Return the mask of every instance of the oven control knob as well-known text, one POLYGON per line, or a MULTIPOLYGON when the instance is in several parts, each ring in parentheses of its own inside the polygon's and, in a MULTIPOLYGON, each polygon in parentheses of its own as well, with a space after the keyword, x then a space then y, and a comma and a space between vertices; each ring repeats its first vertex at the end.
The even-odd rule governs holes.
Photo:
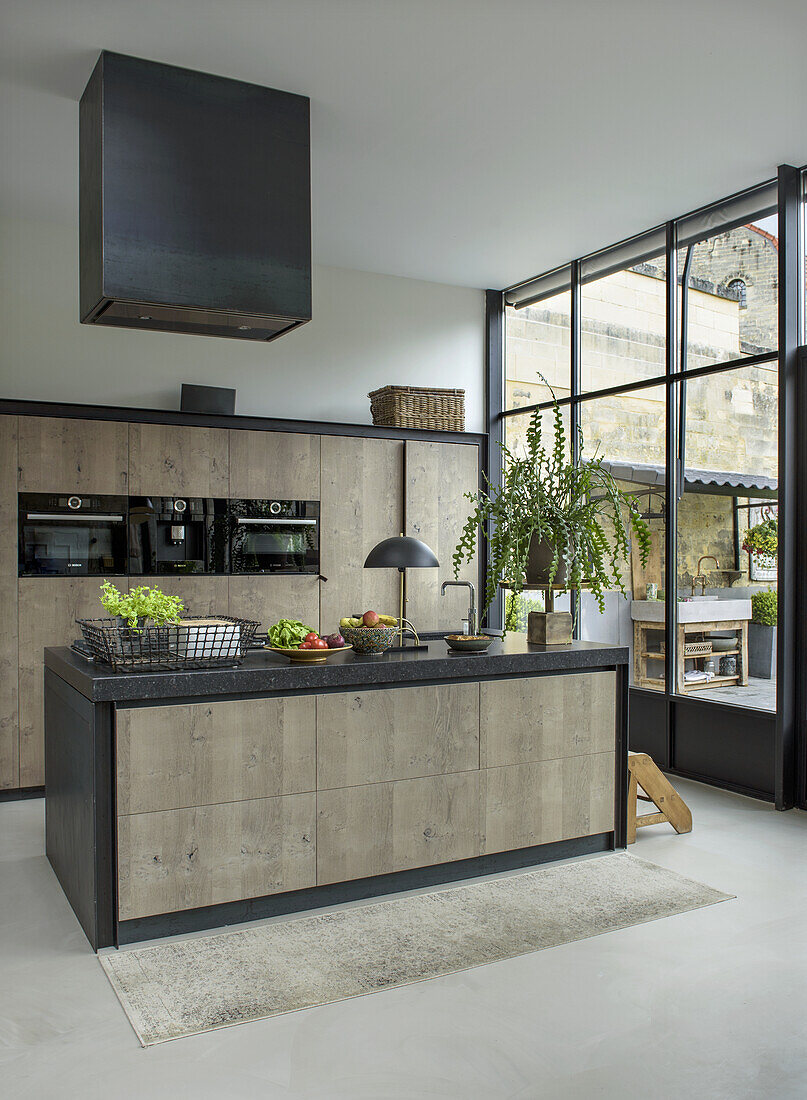
POLYGON ((272 501, 269 506, 269 510, 272 515, 277 515, 281 513, 282 507, 281 503, 277 501, 272 501))
POLYGON ((81 498, 75 495, 69 497, 67 503, 69 508, 73 510, 77 510, 81 508, 82 502, 81 498))
POLYGON ((187 501, 180 499, 174 500, 174 510, 179 513, 183 513, 187 507, 187 501))

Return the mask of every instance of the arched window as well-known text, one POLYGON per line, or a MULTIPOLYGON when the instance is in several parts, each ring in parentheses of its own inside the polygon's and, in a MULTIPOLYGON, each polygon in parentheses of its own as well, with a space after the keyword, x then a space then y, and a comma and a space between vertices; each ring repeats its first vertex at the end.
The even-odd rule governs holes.
POLYGON ((747 308, 747 289, 744 281, 738 278, 729 282, 726 289, 733 292, 737 295, 740 310, 747 308))

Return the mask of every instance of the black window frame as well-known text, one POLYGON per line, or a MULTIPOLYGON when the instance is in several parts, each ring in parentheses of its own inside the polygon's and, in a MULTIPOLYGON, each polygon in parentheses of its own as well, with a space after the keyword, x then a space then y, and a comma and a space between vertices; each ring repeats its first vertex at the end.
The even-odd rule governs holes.
MULTIPOLYGON (((582 402, 666 385, 666 457, 667 515, 665 533, 666 651, 674 655, 677 623, 677 491, 682 475, 678 462, 681 407, 687 380, 777 361, 779 370, 779 518, 777 694, 775 715, 716 701, 694 701, 675 692, 675 659, 666 661, 664 693, 631 686, 636 714, 657 724, 656 759, 668 771, 773 801, 778 809, 807 805, 807 691, 797 674, 807 653, 807 581, 807 541, 795 538, 800 517, 807 517, 807 432, 798 437, 797 422, 807 423, 807 386, 798 382, 807 373, 807 346, 800 348, 804 306, 802 214, 804 170, 782 164, 775 177, 593 253, 502 290, 486 292, 487 352, 487 427, 490 443, 489 477, 494 485, 501 480, 500 448, 507 418, 552 406, 551 400, 505 410, 506 306, 527 305, 566 289, 571 291, 570 396, 558 400, 561 406, 569 405, 575 461, 582 402), (778 303, 778 350, 682 371, 678 308, 678 253, 681 246, 727 230, 775 209, 779 216, 778 303), (641 262, 643 251, 657 256, 663 239, 667 266, 665 374, 583 393, 581 385, 581 283, 641 262), (742 743, 752 756, 754 719, 765 736, 763 784, 754 783, 754 761, 748 759, 746 771, 720 767, 731 742, 718 743, 681 768, 678 751, 682 722, 694 724, 705 738, 713 727, 718 738, 734 728, 749 728, 752 734, 742 743)), ((504 616, 500 598, 489 610, 488 625, 500 628, 504 616)))

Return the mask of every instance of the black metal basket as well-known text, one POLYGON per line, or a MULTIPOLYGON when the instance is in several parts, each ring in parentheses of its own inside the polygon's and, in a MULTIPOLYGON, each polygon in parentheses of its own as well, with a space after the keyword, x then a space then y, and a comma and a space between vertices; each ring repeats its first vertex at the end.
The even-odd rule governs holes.
POLYGON ((191 670, 204 668, 231 667, 241 663, 259 626, 258 622, 225 616, 184 616, 178 625, 134 629, 116 619, 77 620, 85 640, 94 658, 108 665, 116 672, 145 672, 191 670))

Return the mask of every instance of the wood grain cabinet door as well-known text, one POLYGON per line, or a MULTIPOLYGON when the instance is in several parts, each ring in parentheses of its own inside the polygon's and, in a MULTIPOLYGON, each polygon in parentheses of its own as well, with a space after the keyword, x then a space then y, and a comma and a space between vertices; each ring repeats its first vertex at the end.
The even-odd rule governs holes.
MULTIPOLYGON (((44 647, 69 645, 80 633, 75 619, 104 616, 100 601, 100 588, 104 577, 65 578, 61 577, 35 577, 18 579, 19 620, 20 787, 39 786, 45 782, 44 767, 43 688, 44 647)), ((126 578, 112 577, 111 581, 121 590, 127 590, 126 578)))
POLYGON ((317 821, 318 883, 327 883, 360 878, 478 856, 482 850, 484 810, 481 797, 480 772, 476 771, 324 791, 317 794, 318 810, 317 821))
MULTIPOLYGON (((407 616, 418 630, 459 630, 469 608, 469 592, 458 588, 449 589, 441 598, 440 589, 442 580, 453 579, 452 555, 459 540, 463 526, 474 505, 463 494, 477 491, 479 482, 479 454, 477 445, 406 440, 405 498, 406 533, 425 542, 436 554, 440 564, 439 569, 412 569, 407 572, 407 616)), ((478 553, 471 564, 463 564, 459 578, 476 584, 479 599, 479 561, 478 553)))
POLYGON ((381 540, 400 535, 403 528, 403 441, 324 436, 321 445, 321 573, 329 579, 321 588, 321 620, 323 631, 336 630, 340 618, 371 610, 395 616, 399 614, 399 576, 397 570, 363 568, 368 553, 381 540))
POLYGON ((486 682, 481 685, 481 764, 488 767, 614 751, 616 740, 616 673, 607 671, 524 677, 486 682))
POLYGON ((276 699, 258 699, 119 709, 116 713, 117 807, 121 815, 315 791, 315 698, 307 695, 276 699))
POLYGON ((189 576, 150 576, 141 577, 132 575, 129 579, 130 589, 141 585, 158 587, 167 594, 177 596, 182 600, 185 612, 191 616, 227 615, 229 606, 229 583, 227 577, 198 575, 189 576))
POLYGON ((122 495, 128 493, 128 424, 109 421, 24 416, 19 418, 19 490, 25 492, 63 493, 78 492, 112 495, 122 495))
POLYGON ((257 621, 261 624, 260 630, 265 631, 282 618, 296 619, 318 631, 320 624, 319 606, 320 600, 320 582, 317 576, 307 575, 245 575, 229 577, 229 599, 230 615, 257 621))
POLYGON ((610 832, 614 829, 615 805, 615 753, 611 752, 486 769, 482 774, 485 804, 485 854, 610 832))
POLYGON ((298 794, 118 817, 118 907, 121 920, 195 908, 315 886, 316 870, 316 795, 298 794))
POLYGON ((320 500, 320 436, 306 434, 232 429, 230 433, 230 496, 234 498, 320 500))
POLYGON ((317 704, 317 784, 319 790, 472 770, 477 770, 479 761, 479 686, 475 684, 453 684, 321 695, 317 704))
POLYGON ((18 421, 16 416, 0 416, 0 604, 4 619, 0 635, 0 791, 19 787, 18 649, 17 588, 17 478, 18 456, 18 421))
POLYGON ((130 424, 129 429, 129 471, 130 493, 135 496, 154 495, 212 498, 226 498, 229 494, 229 433, 227 429, 161 424, 130 424))

